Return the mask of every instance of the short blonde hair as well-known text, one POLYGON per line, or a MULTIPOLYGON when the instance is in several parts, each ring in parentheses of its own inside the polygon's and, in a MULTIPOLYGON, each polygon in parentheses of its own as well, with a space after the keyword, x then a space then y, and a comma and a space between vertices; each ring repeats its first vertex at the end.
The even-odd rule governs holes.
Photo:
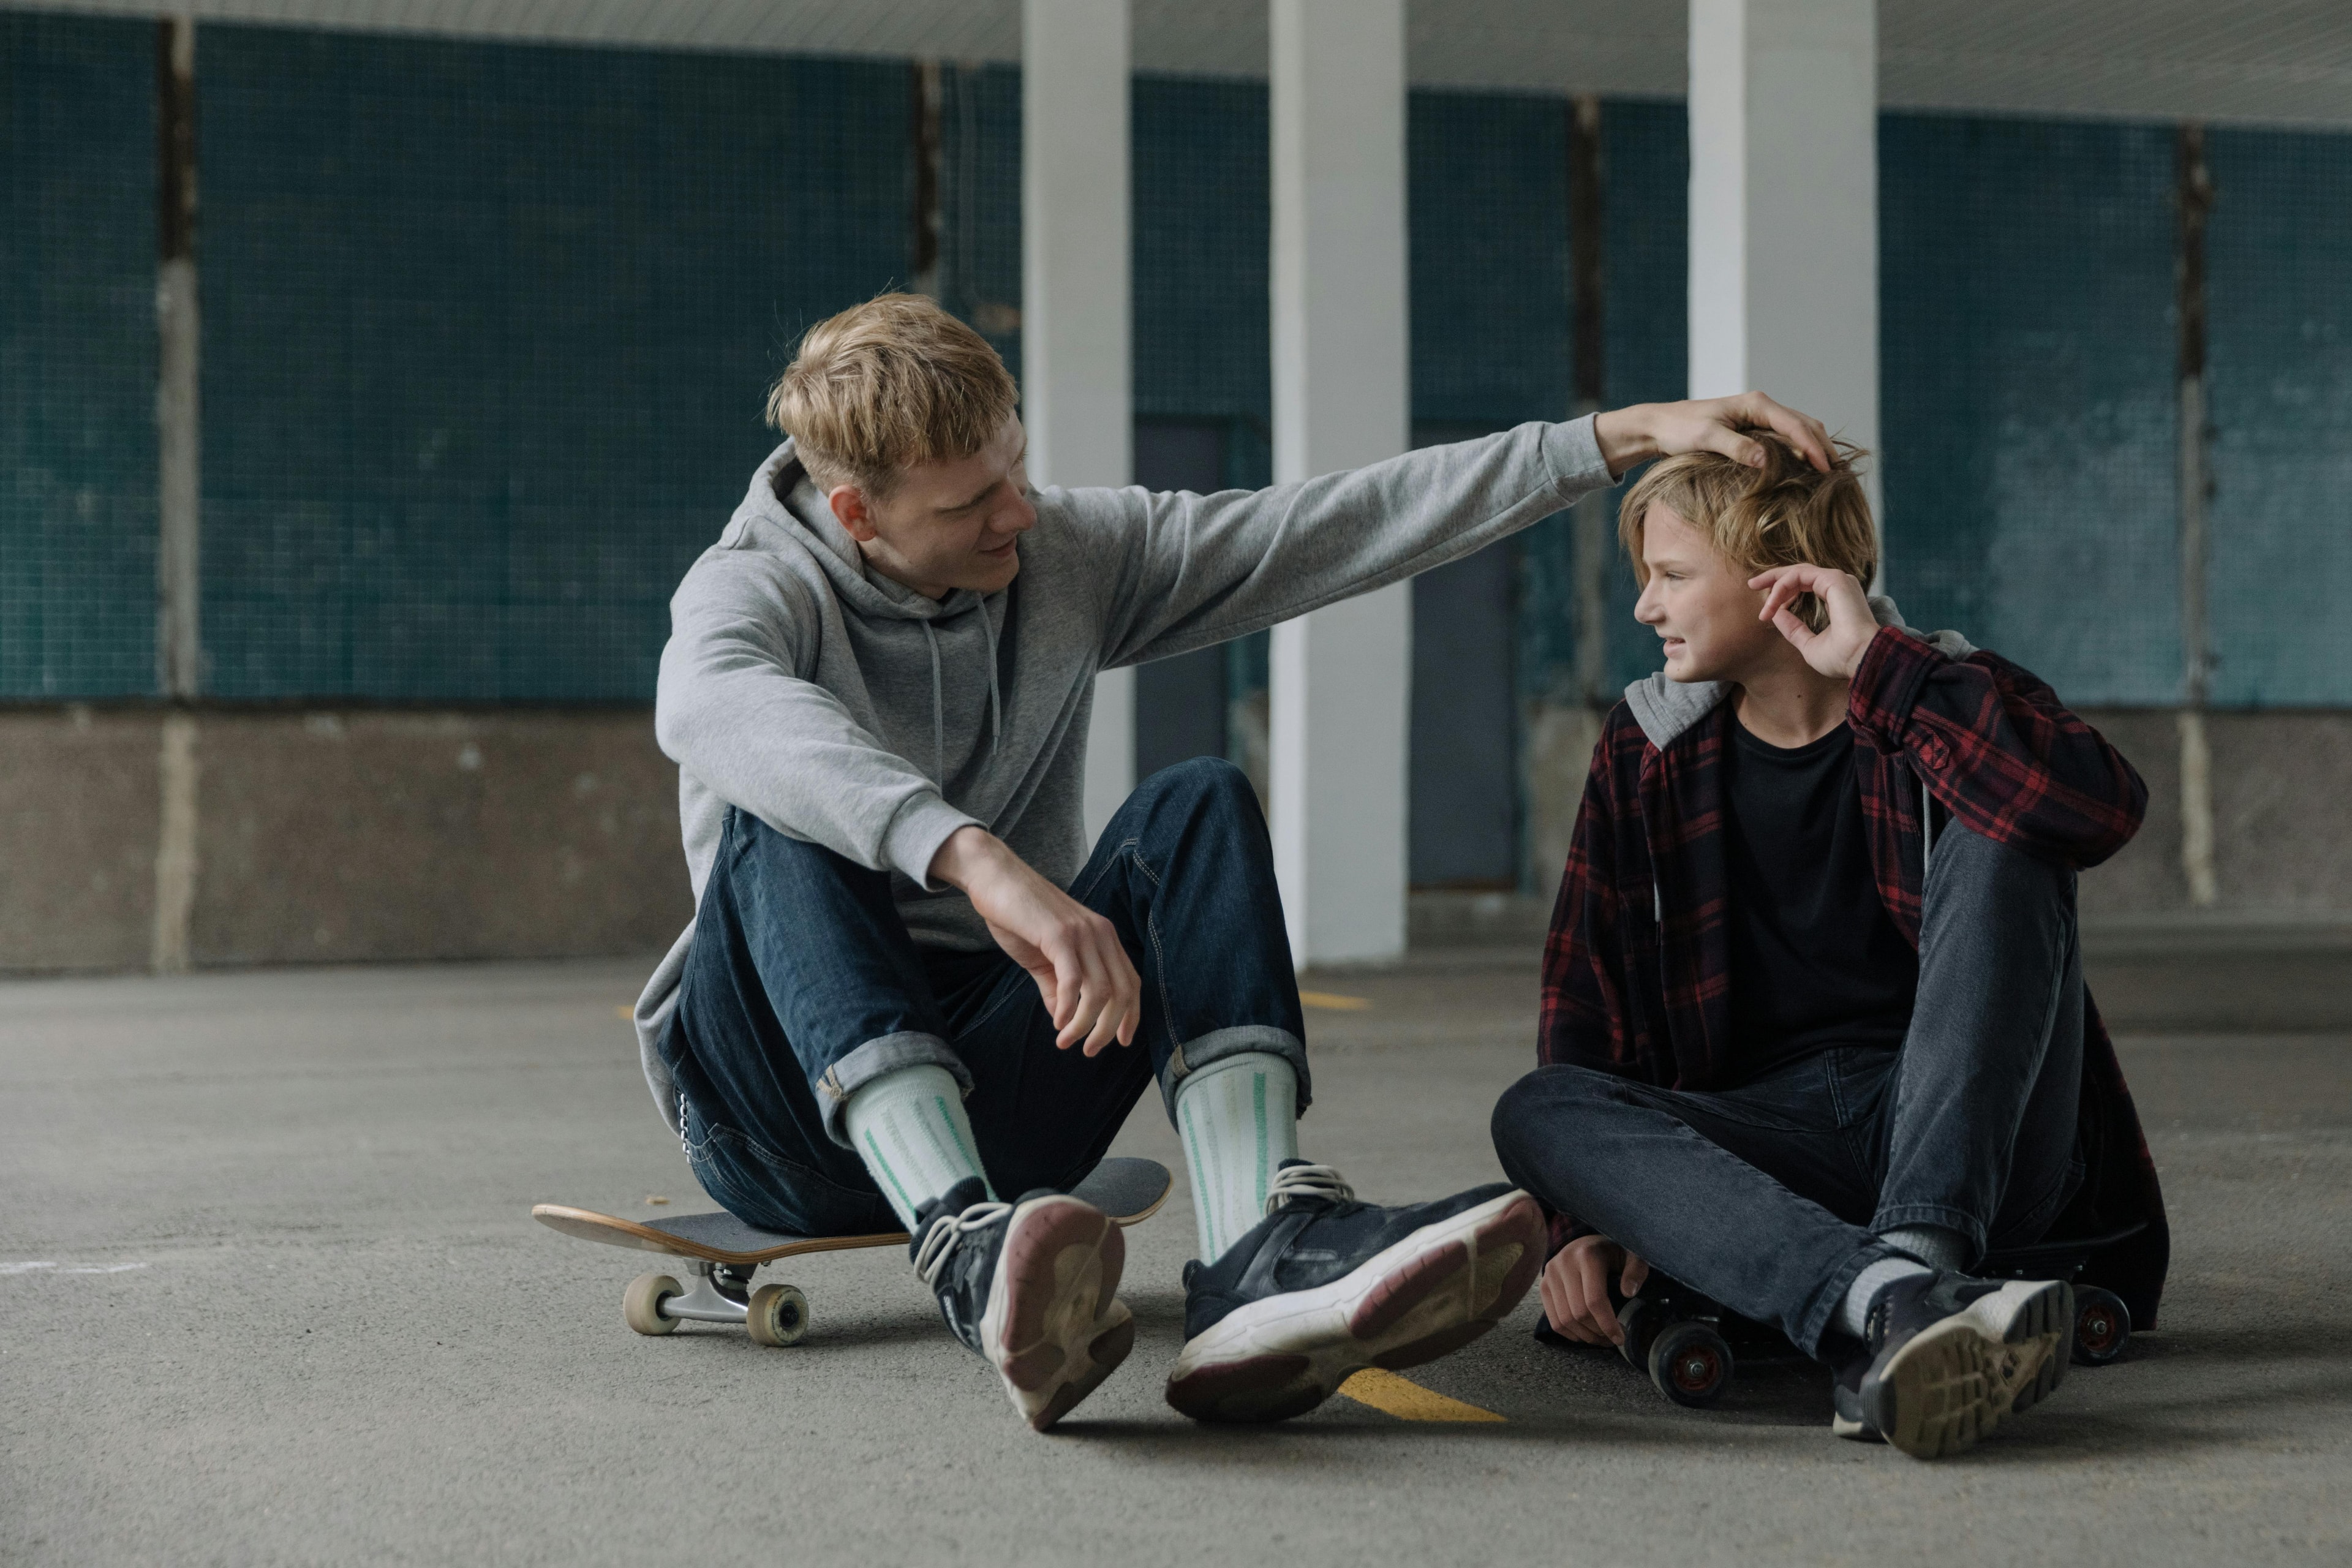
POLYGON ((908 468, 931 459, 969 458, 995 437, 1018 405, 1018 388, 995 351, 979 333, 925 296, 887 292, 811 327, 768 396, 768 422, 793 437, 811 475, 824 484, 854 483, 875 496, 888 494, 908 468))
MULTIPOLYGON (((1620 540, 1630 555, 1636 582, 1646 587, 1648 570, 1643 559, 1643 521, 1652 505, 1664 505, 1683 519, 1747 577, 1779 565, 1810 563, 1848 573, 1868 588, 1875 571, 1878 547, 1866 495, 1856 466, 1868 453, 1844 441, 1832 442, 1831 470, 1822 473, 1777 435, 1758 436, 1768 461, 1758 468, 1712 452, 1682 454, 1657 462, 1622 498, 1618 513, 1620 540)), ((1826 609, 1807 594, 1791 607, 1815 631, 1826 625, 1826 609)))

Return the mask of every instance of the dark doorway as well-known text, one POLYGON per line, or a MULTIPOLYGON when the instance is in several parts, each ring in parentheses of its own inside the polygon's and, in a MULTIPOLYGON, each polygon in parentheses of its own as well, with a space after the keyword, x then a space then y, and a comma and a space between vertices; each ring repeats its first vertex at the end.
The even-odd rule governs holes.
MULTIPOLYGON (((1136 771, 1138 779, 1193 756, 1226 756, 1226 656, 1223 647, 1209 647, 1142 665, 1137 670, 1136 771)), ((1137 423, 1134 437, 1135 481, 1150 489, 1213 492, 1225 487, 1227 422, 1151 419, 1137 423)))
MULTIPOLYGON (((1519 832, 1514 660, 1515 542, 1507 540, 1414 578, 1409 763, 1409 878, 1414 887, 1506 889, 1517 886, 1519 832)), ((1416 425, 1416 447, 1473 438, 1491 433, 1486 426, 1416 425)))

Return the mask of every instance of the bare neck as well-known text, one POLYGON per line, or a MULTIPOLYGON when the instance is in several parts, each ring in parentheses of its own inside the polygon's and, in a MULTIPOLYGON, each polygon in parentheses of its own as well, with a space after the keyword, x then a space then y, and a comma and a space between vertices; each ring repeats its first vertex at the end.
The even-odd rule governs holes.
POLYGON ((1833 731, 1845 719, 1851 682, 1813 670, 1792 647, 1785 644, 1760 666, 1738 677, 1734 710, 1738 721, 1754 736, 1770 745, 1790 750, 1811 743, 1833 731))

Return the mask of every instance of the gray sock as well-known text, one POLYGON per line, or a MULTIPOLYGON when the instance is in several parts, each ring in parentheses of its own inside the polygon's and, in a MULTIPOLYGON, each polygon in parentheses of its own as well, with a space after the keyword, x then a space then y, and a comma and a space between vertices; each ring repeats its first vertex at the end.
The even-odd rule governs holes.
POLYGON ((1970 1261, 1970 1249, 1963 1235, 1945 1227, 1925 1225, 1893 1228, 1881 1234, 1881 1239, 1920 1259, 1935 1269, 1954 1272, 1964 1271, 1970 1261))
POLYGON ((1841 1301, 1835 1319, 1836 1327, 1857 1339, 1865 1337, 1866 1319, 1870 1306, 1881 1289, 1908 1278, 1929 1276, 1933 1271, 1925 1265, 1908 1257, 1885 1258, 1866 1267, 1853 1281, 1841 1301))
POLYGON ((1894 1228, 1883 1234, 1880 1239, 1911 1256, 1885 1258, 1865 1268, 1854 1279, 1841 1301, 1835 1325, 1856 1338, 1864 1337, 1870 1306, 1881 1289, 1906 1278, 1936 1271, 1958 1271, 1967 1265, 1969 1250, 1964 1237, 1958 1232, 1941 1226, 1917 1226, 1894 1228))

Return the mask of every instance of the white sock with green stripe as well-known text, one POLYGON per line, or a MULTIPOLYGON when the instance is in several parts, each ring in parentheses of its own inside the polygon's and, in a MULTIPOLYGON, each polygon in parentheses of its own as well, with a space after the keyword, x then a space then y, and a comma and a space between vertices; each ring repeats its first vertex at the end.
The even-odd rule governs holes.
POLYGON ((1190 1166, 1201 1259, 1212 1262, 1261 1220, 1269 1186, 1282 1161, 1297 1158, 1297 1077, 1288 1060, 1269 1053, 1247 1053, 1221 1059, 1184 1079, 1176 1095, 1176 1117, 1190 1166))
POLYGON ((969 1176, 986 1180, 956 1079, 941 1066, 921 1065, 898 1069, 874 1079, 851 1093, 844 1109, 845 1128, 871 1175, 903 1224, 911 1231, 919 1206, 969 1176))

